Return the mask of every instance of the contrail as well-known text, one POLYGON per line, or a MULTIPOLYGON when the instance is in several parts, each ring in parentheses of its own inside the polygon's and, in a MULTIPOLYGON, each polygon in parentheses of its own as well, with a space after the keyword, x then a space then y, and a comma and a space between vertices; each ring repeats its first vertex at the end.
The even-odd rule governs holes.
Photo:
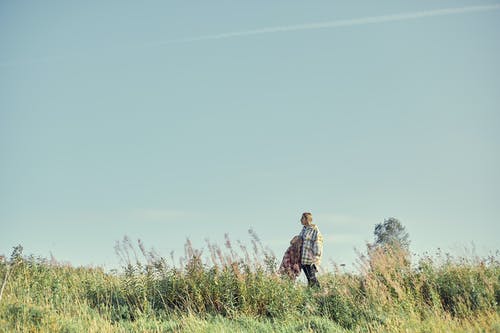
POLYGON ((151 43, 150 46, 171 43, 210 40, 223 39, 247 36, 263 34, 304 30, 308 30, 332 28, 344 27, 382 23, 399 21, 412 20, 429 17, 453 15, 465 13, 491 11, 500 9, 500 4, 494 5, 472 6, 454 8, 449 8, 416 12, 400 13, 391 15, 367 17, 354 19, 341 20, 284 26, 269 27, 252 30, 239 31, 208 35, 182 39, 167 41, 163 43, 159 42, 155 44, 151 43))
MULTIPOLYGON (((216 40, 233 38, 265 34, 305 30, 323 29, 365 25, 400 21, 413 20, 431 17, 453 15, 465 13, 492 11, 500 9, 500 4, 491 5, 471 6, 450 8, 413 12, 402 13, 380 16, 375 16, 352 19, 321 22, 295 25, 268 27, 258 29, 230 32, 171 40, 163 41, 150 42, 140 45, 131 46, 134 49, 148 47, 156 47, 165 45, 208 40, 216 40)), ((9 67, 17 65, 49 62, 55 59, 63 59, 68 56, 59 56, 55 57, 47 57, 29 60, 7 61, 0 61, 0 67, 9 67)))

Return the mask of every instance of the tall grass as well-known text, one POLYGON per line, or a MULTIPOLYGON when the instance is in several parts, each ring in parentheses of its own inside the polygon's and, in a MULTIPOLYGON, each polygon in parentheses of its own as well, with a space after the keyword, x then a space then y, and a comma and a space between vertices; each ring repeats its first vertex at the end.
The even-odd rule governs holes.
POLYGON ((116 244, 116 251, 122 262, 123 270, 106 273, 102 268, 81 267, 77 268, 40 258, 22 255, 22 247, 16 247, 11 257, 0 262, 0 276, 4 289, 0 304, 0 331, 80 332, 149 331, 157 332, 198 331, 267 331, 286 332, 309 331, 373 331, 390 332, 413 331, 500 331, 499 303, 500 299, 500 266, 498 254, 485 258, 456 258, 441 253, 424 257, 412 264, 407 253, 395 247, 371 249, 359 257, 357 273, 346 273, 338 270, 320 275, 321 290, 311 289, 301 283, 291 281, 277 274, 277 261, 273 254, 261 244, 256 234, 251 232, 251 250, 238 241, 236 247, 227 235, 223 247, 206 241, 205 252, 193 248, 190 241, 186 241, 185 256, 178 259, 162 257, 152 250, 147 250, 139 240, 136 245, 127 238, 116 244))

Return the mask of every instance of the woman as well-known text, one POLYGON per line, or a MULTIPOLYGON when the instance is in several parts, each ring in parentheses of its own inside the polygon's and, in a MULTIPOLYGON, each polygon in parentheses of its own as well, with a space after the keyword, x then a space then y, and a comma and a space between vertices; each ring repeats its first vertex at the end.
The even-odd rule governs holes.
POLYGON ((319 283, 316 277, 316 273, 318 272, 317 268, 320 264, 323 250, 323 238, 317 226, 312 223, 313 218, 310 212, 303 213, 300 221, 303 226, 302 230, 299 236, 302 240, 301 261, 301 266, 307 278, 309 286, 314 287, 320 287, 319 283))

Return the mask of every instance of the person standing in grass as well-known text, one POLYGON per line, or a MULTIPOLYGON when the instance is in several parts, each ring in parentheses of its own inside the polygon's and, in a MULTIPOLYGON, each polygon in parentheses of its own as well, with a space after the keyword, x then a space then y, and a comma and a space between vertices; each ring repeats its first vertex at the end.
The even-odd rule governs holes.
POLYGON ((303 226, 300 236, 302 240, 301 261, 301 267, 305 274, 308 281, 308 285, 312 287, 321 287, 316 276, 321 260, 323 249, 323 238, 317 226, 312 223, 313 219, 310 212, 303 213, 300 221, 303 226))

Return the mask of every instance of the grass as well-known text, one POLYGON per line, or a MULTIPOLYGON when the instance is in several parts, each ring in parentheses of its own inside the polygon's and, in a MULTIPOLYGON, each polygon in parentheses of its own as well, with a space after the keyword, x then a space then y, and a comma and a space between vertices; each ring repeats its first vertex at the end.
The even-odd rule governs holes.
POLYGON ((76 268, 32 256, 23 256, 21 246, 16 247, 10 259, 0 261, 0 279, 4 288, 0 298, 0 332, 349 332, 500 332, 499 302, 500 298, 500 266, 497 254, 486 258, 456 258, 441 253, 423 258, 412 264, 406 251, 396 248, 375 248, 360 256, 358 273, 347 273, 337 270, 320 276, 321 289, 312 289, 277 275, 277 259, 260 244, 258 237, 252 232, 252 252, 239 242, 237 251, 228 236, 223 248, 207 242, 208 253, 204 256, 187 241, 186 254, 177 265, 152 251, 147 251, 140 241, 135 245, 127 238, 116 246, 116 251, 122 260, 123 270, 106 273, 102 268, 80 267, 76 268))

